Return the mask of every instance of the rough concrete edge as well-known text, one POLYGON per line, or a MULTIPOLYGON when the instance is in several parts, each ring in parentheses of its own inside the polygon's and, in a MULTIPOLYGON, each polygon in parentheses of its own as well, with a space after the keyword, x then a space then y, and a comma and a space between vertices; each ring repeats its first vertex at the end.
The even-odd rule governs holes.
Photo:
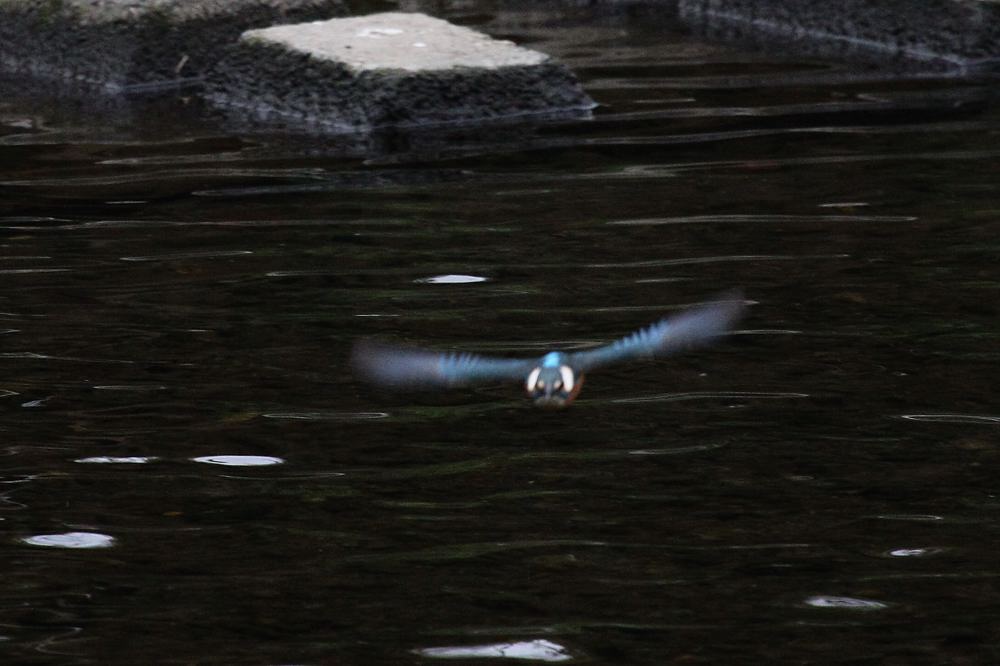
MULTIPOLYGON (((726 28, 741 29, 742 37, 722 41, 740 42, 771 49, 785 44, 807 53, 831 54, 833 57, 918 68, 922 65, 932 69, 960 76, 976 75, 1000 71, 1000 46, 995 57, 967 57, 935 50, 914 48, 898 41, 869 39, 815 27, 810 27, 713 8, 713 0, 677 0, 678 16, 691 27, 707 26, 706 16, 714 21, 713 32, 726 28)), ((995 15, 996 22, 1000 25, 1000 0, 971 0, 972 4, 985 7, 995 15)))
MULTIPOLYGON (((132 23, 122 23, 118 19, 94 22, 85 20, 83 11, 76 4, 55 0, 48 9, 40 10, 41 21, 51 23, 48 29, 83 35, 90 39, 97 35, 111 44, 118 39, 120 49, 136 47, 116 68, 113 57, 105 58, 110 74, 101 77, 99 66, 74 68, 30 53, 27 57, 0 47, 0 67, 6 75, 25 75, 37 79, 40 87, 46 82, 53 83, 65 93, 142 94, 186 89, 200 85, 210 64, 193 76, 181 76, 180 72, 187 60, 186 56, 178 59, 177 76, 173 78, 152 78, 157 73, 152 68, 145 72, 149 80, 130 81, 129 76, 136 55, 151 43, 146 39, 149 31, 173 30, 180 27, 217 22, 221 28, 229 24, 223 11, 226 3, 209 3, 216 11, 209 13, 190 12, 178 14, 173 21, 165 9, 157 8, 143 12, 131 12, 126 15, 136 18, 132 23)), ((344 15, 348 8, 346 0, 304 0, 279 13, 299 22, 344 15)), ((0 17, 17 16, 26 24, 37 23, 35 37, 44 39, 44 27, 33 14, 38 12, 40 3, 19 1, 7 2, 0 0, 0 17)), ((261 2, 249 2, 234 9, 229 17, 233 20, 253 15, 257 12, 278 12, 278 6, 290 4, 265 0, 261 2)), ((225 45, 216 43, 217 39, 205 39, 199 48, 207 53, 215 52, 220 58, 225 45)), ((262 26, 247 21, 242 30, 236 29, 225 41, 230 44, 238 40, 244 30, 262 26)), ((190 37, 183 36, 175 41, 177 47, 190 46, 190 37)), ((171 41, 152 42, 151 48, 162 49, 169 48, 171 41)), ((171 5, 178 4, 179 0, 172 0, 171 5)))
MULTIPOLYGON (((74 19, 78 25, 102 25, 142 20, 165 21, 173 25, 180 25, 187 21, 226 16, 232 12, 232 3, 225 0, 201 0, 194 2, 187 0, 144 0, 126 4, 105 0, 1 0, 0 9, 7 5, 17 9, 19 5, 31 9, 41 9, 45 13, 74 19)), ((335 1, 347 10, 346 0, 253 0, 237 7, 237 9, 253 8, 281 12, 296 12, 323 7, 335 1)))
POLYGON ((463 67, 417 72, 392 68, 356 71, 336 60, 316 59, 276 42, 257 39, 242 39, 226 48, 226 54, 208 74, 202 96, 207 102, 235 119, 251 125, 283 124, 291 129, 333 134, 369 132, 392 128, 405 129, 470 126, 587 118, 598 105, 584 89, 572 69, 547 55, 544 61, 535 65, 515 65, 481 70, 463 67), (397 108, 390 104, 380 106, 374 91, 383 91, 392 98, 396 87, 421 86, 420 81, 452 76, 459 77, 467 81, 482 77, 516 77, 519 72, 536 72, 540 80, 546 77, 563 79, 552 85, 552 91, 562 90, 574 103, 560 106, 554 105, 521 111, 495 113, 480 107, 478 112, 445 117, 444 109, 433 118, 379 121, 380 112, 397 108), (275 63, 290 59, 298 61, 296 71, 306 80, 315 79, 320 86, 341 85, 345 90, 356 89, 358 94, 341 96, 355 100, 355 107, 342 107, 343 113, 337 115, 336 94, 324 99, 322 90, 315 96, 317 108, 305 111, 294 103, 283 105, 272 104, 269 97, 281 98, 283 92, 274 83, 285 79, 265 75, 253 76, 253 70, 240 66, 240 60, 275 63))

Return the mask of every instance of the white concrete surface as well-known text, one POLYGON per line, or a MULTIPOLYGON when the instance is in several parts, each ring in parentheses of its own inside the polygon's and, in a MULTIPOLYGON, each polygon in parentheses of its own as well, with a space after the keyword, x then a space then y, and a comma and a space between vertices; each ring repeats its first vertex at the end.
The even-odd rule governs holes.
POLYGON ((497 40, 476 31, 421 14, 390 12, 359 17, 345 18, 252 30, 243 34, 241 41, 270 43, 323 60, 338 62, 356 72, 386 69, 396 69, 411 72, 436 71, 461 67, 491 69, 512 66, 531 66, 547 62, 550 58, 545 54, 518 46, 509 41, 497 40))

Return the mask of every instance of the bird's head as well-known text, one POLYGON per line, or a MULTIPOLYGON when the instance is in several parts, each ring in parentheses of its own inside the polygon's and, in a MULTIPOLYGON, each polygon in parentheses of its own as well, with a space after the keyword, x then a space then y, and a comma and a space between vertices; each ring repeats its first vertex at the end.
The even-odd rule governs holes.
POLYGON ((583 375, 578 373, 568 364, 565 354, 557 352, 552 352, 543 357, 540 364, 533 369, 529 374, 526 381, 526 389, 529 395, 537 406, 552 408, 559 408, 567 406, 575 399, 583 383, 583 375))

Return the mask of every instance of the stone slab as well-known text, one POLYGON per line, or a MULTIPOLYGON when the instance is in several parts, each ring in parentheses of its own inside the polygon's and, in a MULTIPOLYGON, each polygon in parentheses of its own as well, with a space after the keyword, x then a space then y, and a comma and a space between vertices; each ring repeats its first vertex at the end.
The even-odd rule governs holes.
POLYGON ((344 0, 0 0, 0 67, 7 71, 109 92, 134 91, 199 80, 207 66, 218 60, 225 46, 236 41, 241 33, 249 28, 342 15, 347 11, 344 0))
POLYGON ((904 68, 963 74, 991 73, 1000 70, 1000 0, 679 0, 679 15, 697 34, 726 41, 747 42, 770 49, 781 48, 831 57, 858 59, 904 68))
POLYGON ((419 126, 431 124, 475 123, 540 116, 585 115, 594 105, 568 68, 544 54, 418 13, 389 12, 364 16, 247 31, 210 76, 207 98, 218 106, 240 110, 259 119, 333 131, 357 131, 389 126, 419 126))

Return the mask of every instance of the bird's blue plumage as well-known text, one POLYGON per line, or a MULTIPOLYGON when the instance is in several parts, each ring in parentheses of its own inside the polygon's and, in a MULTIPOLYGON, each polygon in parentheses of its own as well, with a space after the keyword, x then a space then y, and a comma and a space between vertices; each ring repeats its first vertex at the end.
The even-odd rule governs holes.
POLYGON ((556 368, 564 363, 565 354, 558 352, 550 352, 541 359, 541 367, 550 368, 556 368))

